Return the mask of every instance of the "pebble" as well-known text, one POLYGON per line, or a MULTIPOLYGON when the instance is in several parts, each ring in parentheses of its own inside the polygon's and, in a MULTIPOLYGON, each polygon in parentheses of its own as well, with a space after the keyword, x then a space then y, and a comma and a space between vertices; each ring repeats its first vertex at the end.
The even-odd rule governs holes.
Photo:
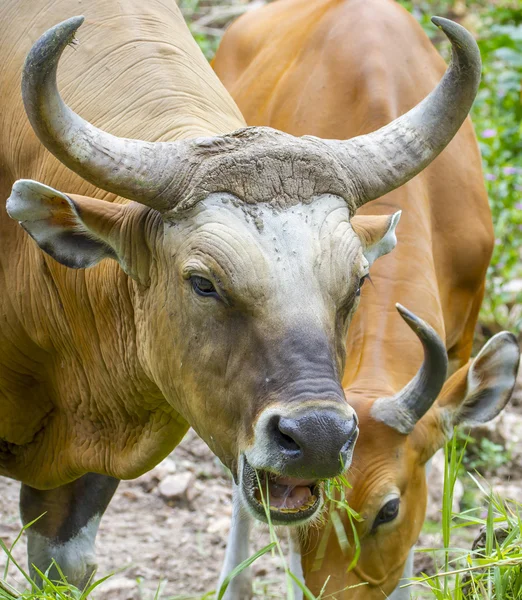
POLYGON ((138 584, 136 580, 132 580, 124 577, 111 577, 104 583, 102 588, 103 596, 103 600, 140 600, 140 592, 138 584))
POLYGON ((191 472, 185 472, 183 473, 169 475, 159 483, 158 490, 161 496, 167 500, 175 501, 180 500, 189 500, 189 491, 194 481, 194 474, 191 472))
POLYGON ((230 521, 231 521, 230 517, 222 517, 217 519, 212 520, 210 524, 207 529, 208 533, 214 534, 218 534, 225 537, 228 533, 230 528, 230 521))
POLYGON ((172 458, 168 457, 151 470, 138 478, 136 481, 146 492, 151 492, 157 487, 160 482, 176 472, 176 465, 172 458))

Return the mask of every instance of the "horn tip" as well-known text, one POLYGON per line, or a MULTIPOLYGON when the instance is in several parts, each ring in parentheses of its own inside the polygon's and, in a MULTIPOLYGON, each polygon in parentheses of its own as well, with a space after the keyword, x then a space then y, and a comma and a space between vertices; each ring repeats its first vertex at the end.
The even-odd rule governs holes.
POLYGON ((395 305, 396 308, 401 315, 402 316, 406 315, 407 316, 414 317, 414 314, 405 307, 400 303, 397 302, 395 305))
POLYGON ((79 28, 85 21, 85 17, 82 15, 77 15, 61 22, 52 29, 61 36, 73 36, 79 28))
POLYGON ((433 16, 430 21, 437 27, 444 32, 454 47, 464 50, 469 54, 468 60, 471 60, 476 63, 480 68, 480 53, 472 34, 464 27, 455 21, 443 17, 433 16))
POLYGON ((26 58, 24 66, 22 82, 22 93, 24 97, 24 104, 27 96, 31 96, 31 90, 44 82, 49 74, 55 69, 59 58, 63 50, 66 46, 74 41, 74 35, 86 18, 82 15, 78 15, 70 18, 59 23, 42 34, 42 35, 33 45, 26 58))
POLYGON ((437 27, 446 33, 446 31, 453 29, 465 29, 454 21, 446 18, 437 16, 431 17, 431 22, 437 27))
POLYGON ((395 305, 397 310, 403 319, 414 331, 418 331, 422 323, 421 319, 401 304, 397 302, 395 305))

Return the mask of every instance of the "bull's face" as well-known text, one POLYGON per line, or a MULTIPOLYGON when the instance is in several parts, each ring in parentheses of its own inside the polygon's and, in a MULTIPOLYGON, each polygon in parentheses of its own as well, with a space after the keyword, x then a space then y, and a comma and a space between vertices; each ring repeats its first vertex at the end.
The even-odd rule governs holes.
POLYGON ((261 519, 265 514, 261 499, 267 493, 274 523, 300 522, 313 517, 322 502, 319 480, 336 476, 349 466, 358 432, 354 411, 346 402, 340 383, 345 356, 346 330, 359 301, 360 288, 367 277, 371 261, 394 246, 398 216, 352 218, 344 199, 323 193, 307 203, 276 209, 266 205, 249 206, 232 194, 214 193, 177 217, 162 218, 158 212, 134 204, 118 205, 78 196, 72 198, 33 181, 19 181, 9 201, 9 211, 50 255, 69 267, 89 267, 105 257, 114 258, 137 283, 134 289, 140 316, 136 335, 141 362, 172 407, 199 433, 239 481, 246 505, 261 519))
POLYGON ((397 586, 404 572, 410 552, 418 538, 424 519, 427 495, 424 457, 415 446, 410 438, 375 420, 368 413, 368 407, 357 402, 357 413, 360 420, 361 434, 358 441, 353 463, 347 475, 352 488, 346 491, 346 501, 361 517, 361 522, 353 521, 361 547, 361 553, 353 570, 348 571, 348 566, 354 558, 351 548, 355 548, 351 526, 344 511, 339 512, 350 541, 350 548, 341 551, 335 534, 331 532, 326 555, 320 562, 315 555, 321 531, 304 545, 305 555, 304 559, 307 585, 315 592, 324 585, 326 578, 330 576, 327 591, 340 598, 360 600, 375 600, 389 596, 397 586), (343 594, 339 591, 355 586, 343 594))
MULTIPOLYGON (((502 333, 491 339, 475 360, 460 369, 446 382, 436 403, 420 420, 408 435, 398 432, 395 427, 381 421, 371 400, 353 399, 361 430, 352 465, 347 476, 353 487, 346 491, 346 498, 351 507, 360 514, 362 521, 354 522, 361 546, 361 553, 354 570, 348 571, 348 566, 354 557, 349 548, 344 555, 334 534, 330 535, 323 561, 317 561, 318 538, 325 534, 321 531, 311 531, 309 538, 303 545, 306 582, 312 591, 319 592, 329 576, 327 591, 339 598, 362 600, 377 600, 392 593, 403 575, 408 576, 408 560, 419 535, 424 521, 427 498, 427 477, 429 460, 451 435, 455 424, 473 425, 490 420, 502 410, 509 399, 515 382, 520 350, 512 334, 502 333), (352 586, 359 586, 341 593, 339 591, 352 586)), ((345 529, 350 537, 351 525, 345 519, 345 529)))

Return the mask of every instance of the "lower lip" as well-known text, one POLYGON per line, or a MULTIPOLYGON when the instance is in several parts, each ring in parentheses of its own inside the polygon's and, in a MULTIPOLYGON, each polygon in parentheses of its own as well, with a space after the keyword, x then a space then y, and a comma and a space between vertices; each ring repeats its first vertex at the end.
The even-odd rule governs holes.
MULTIPOLYGON (((302 506, 294 507, 275 507, 269 504, 269 516, 273 524, 284 525, 301 524, 313 518, 318 511, 321 505, 321 489, 320 484, 316 483, 311 489, 311 496, 302 506)), ((263 473, 260 474, 249 465, 244 457, 241 481, 242 495, 248 506, 257 518, 265 522, 268 520, 267 511, 266 506, 261 502, 258 478, 259 474, 264 480, 263 473)), ((283 485, 296 482, 288 478, 280 477, 277 482, 283 485)), ((311 484, 314 482, 300 481, 301 485, 311 484)))

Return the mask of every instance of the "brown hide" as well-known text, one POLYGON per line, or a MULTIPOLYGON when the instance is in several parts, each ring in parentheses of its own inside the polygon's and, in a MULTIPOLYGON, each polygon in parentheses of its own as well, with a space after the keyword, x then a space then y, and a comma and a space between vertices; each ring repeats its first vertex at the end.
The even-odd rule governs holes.
MULTIPOLYGON (((172 409, 147 372, 136 344, 139 316, 133 304, 139 284, 128 278, 114 261, 106 261, 88 270, 70 270, 44 254, 4 209, 14 181, 23 178, 39 180, 58 189, 118 203, 128 202, 98 189, 74 174, 48 153, 33 133, 25 114, 20 89, 22 69, 28 51, 42 33, 65 18, 84 13, 87 19, 80 32, 81 47, 66 50, 59 68, 59 83, 64 99, 85 118, 116 135, 154 141, 166 141, 231 131, 243 125, 240 113, 204 59, 174 2, 161 0, 115 2, 70 0, 6 0, 0 4, 1 95, 0 124, 0 385, 0 474, 15 477, 34 487, 51 488, 93 470, 120 478, 135 476, 147 470, 172 450, 188 428, 186 421, 172 409)), ((137 232, 146 221, 146 217, 135 225, 137 232)))
MULTIPOLYGON (((333 533, 321 569, 313 573, 315 550, 323 529, 315 530, 303 544, 305 580, 313 592, 318 594, 328 575, 332 577, 325 591, 339 598, 381 598, 395 589, 410 548, 415 542, 424 518, 426 495, 424 463, 443 440, 439 427, 425 427, 423 419, 408 438, 374 419, 370 413, 374 399, 395 393, 415 375, 422 357, 418 341, 395 311, 395 302, 402 303, 434 327, 446 342, 452 373, 467 363, 470 354, 474 328, 484 289, 484 279, 494 242, 491 218, 482 177, 480 157, 471 122, 468 118, 452 142, 427 169, 396 191, 363 207, 357 214, 380 214, 403 210, 397 232, 398 244, 395 250, 371 268, 372 283, 364 285, 360 306, 350 326, 347 342, 348 350, 343 382, 348 400, 357 410, 361 431, 350 476, 355 491, 347 491, 349 503, 368 519, 359 526, 363 551, 356 570, 345 573, 352 556, 343 556, 333 533), (388 490, 399 489, 402 495, 399 519, 371 533, 368 528, 388 490), (369 584, 342 594, 335 593, 347 586, 365 582, 369 584)), ((345 139, 377 129, 411 108, 432 90, 445 70, 445 64, 413 17, 392 0, 280 0, 243 16, 226 33, 212 65, 238 105, 249 125, 268 125, 292 134, 345 139)))

